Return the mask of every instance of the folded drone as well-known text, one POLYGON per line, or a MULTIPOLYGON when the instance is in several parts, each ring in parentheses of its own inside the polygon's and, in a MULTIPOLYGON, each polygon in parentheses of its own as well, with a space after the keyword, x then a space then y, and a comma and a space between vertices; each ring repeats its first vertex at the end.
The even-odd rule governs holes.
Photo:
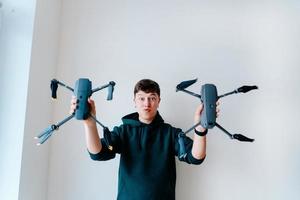
POLYGON ((90 117, 103 128, 103 132, 104 138, 105 143, 110 150, 112 150, 111 139, 110 133, 109 129, 96 119, 96 116, 93 116, 90 112, 89 104, 88 103, 88 99, 92 94, 105 88, 108 88, 108 93, 107 100, 112 100, 115 83, 116 82, 110 81, 108 84, 92 89, 92 83, 89 79, 83 78, 79 78, 75 83, 75 87, 74 89, 55 79, 51 80, 50 86, 52 94, 52 98, 57 99, 57 93, 58 85, 62 86, 72 91, 77 99, 77 107, 75 111, 70 115, 61 121, 56 124, 53 124, 48 127, 42 132, 37 136, 36 135, 35 139, 39 139, 38 145, 42 144, 48 139, 52 136, 54 130, 58 130, 58 128, 68 121, 75 117, 78 120, 84 120, 90 117))
POLYGON ((190 128, 186 131, 179 134, 180 156, 181 158, 186 156, 186 152, 183 139, 184 136, 199 125, 207 129, 211 129, 215 127, 215 126, 222 130, 226 134, 232 139, 235 139, 244 142, 252 142, 255 140, 245 136, 241 134, 232 134, 225 129, 219 124, 216 121, 216 102, 221 98, 230 95, 238 93, 245 93, 258 88, 257 86, 243 86, 231 92, 226 93, 222 95, 218 96, 217 89, 215 85, 211 84, 206 84, 202 85, 201 90, 201 95, 192 92, 185 89, 195 83, 197 79, 192 80, 184 81, 176 86, 176 92, 181 91, 196 97, 202 101, 203 105, 203 110, 201 114, 201 121, 197 123, 190 128))

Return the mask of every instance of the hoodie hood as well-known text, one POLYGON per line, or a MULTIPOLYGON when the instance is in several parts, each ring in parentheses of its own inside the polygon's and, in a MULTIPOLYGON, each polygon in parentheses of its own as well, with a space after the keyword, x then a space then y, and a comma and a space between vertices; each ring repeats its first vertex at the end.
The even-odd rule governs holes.
POLYGON ((164 123, 164 121, 160 115, 158 111, 153 121, 149 124, 144 123, 140 121, 139 120, 139 114, 137 112, 133 113, 127 115, 122 118, 122 121, 124 125, 130 125, 135 127, 144 126, 149 126, 153 127, 159 124, 164 123))

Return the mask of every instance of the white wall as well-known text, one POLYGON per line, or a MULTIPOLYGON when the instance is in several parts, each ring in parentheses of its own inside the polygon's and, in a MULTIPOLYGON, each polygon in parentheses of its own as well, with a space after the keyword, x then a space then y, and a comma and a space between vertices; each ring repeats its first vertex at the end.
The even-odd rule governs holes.
POLYGON ((22 160, 21 174, 19 190, 20 191, 19 200, 40 200, 47 199, 49 159, 49 147, 51 141, 41 146, 36 146, 37 141, 32 139, 48 126, 53 123, 53 101, 51 100, 50 81, 55 75, 57 63, 57 57, 59 53, 60 14, 61 0, 38 0, 36 6, 36 11, 34 27, 34 32, 32 46, 30 72, 28 86, 28 90, 26 116, 23 145, 22 160))
MULTIPOLYGON (((220 93, 230 91, 244 84, 257 84, 261 89, 248 94, 228 97, 222 100, 222 112, 218 122, 232 132, 242 133, 257 140, 252 144, 242 144, 228 139, 223 133, 216 129, 211 130, 208 136, 208 153, 206 161, 200 166, 191 166, 178 162, 177 199, 204 199, 211 200, 258 199, 295 199, 300 195, 299 172, 299 137, 297 124, 299 117, 299 100, 300 96, 299 83, 299 59, 297 55, 300 49, 299 37, 299 3, 295 1, 241 1, 235 2, 171 1, 102 1, 64 0, 62 6, 60 49, 57 77, 71 86, 80 77, 89 77, 96 86, 104 84, 111 80, 117 81, 114 102, 105 102, 105 92, 93 95, 97 105, 98 117, 110 127, 119 124, 122 116, 134 110, 132 96, 134 83, 143 78, 152 78, 160 83, 162 91, 162 99, 160 111, 166 121, 178 127, 187 128, 191 125, 194 109, 198 103, 196 99, 181 93, 175 93, 175 87, 180 81, 199 77, 199 83, 190 89, 199 92, 201 84, 209 82, 217 85, 220 93)), ((118 159, 106 162, 94 162, 89 159, 86 150, 82 124, 77 121, 72 121, 60 129, 59 133, 51 138, 52 142, 50 154, 48 200, 105 199, 116 199, 117 179, 118 159)), ((56 121, 63 119, 68 113, 70 94, 61 87, 59 100, 56 104, 54 117, 56 121)))
POLYGON ((68 113, 69 102, 71 94, 63 88, 59 88, 59 99, 55 104, 53 112, 49 88, 49 80, 54 76, 72 86, 79 77, 90 77, 95 87, 113 80, 117 83, 113 102, 105 102, 106 91, 94 95, 100 120, 111 128, 119 124, 122 116, 133 111, 132 92, 135 82, 143 78, 151 78, 160 83, 162 91, 162 102, 159 110, 167 122, 184 129, 191 125, 194 109, 198 103, 197 99, 181 93, 175 93, 175 87, 180 81, 198 77, 200 81, 190 89, 198 92, 201 84, 209 82, 217 85, 220 94, 245 84, 257 84, 261 89, 248 94, 228 97, 222 100, 222 112, 218 122, 232 132, 242 133, 257 140, 252 144, 242 144, 228 139, 223 133, 216 129, 210 131, 208 137, 208 153, 206 161, 200 166, 193 166, 178 162, 177 199, 206 199, 210 200, 229 199, 298 199, 300 188, 299 137, 297 123, 300 117, 298 101, 300 97, 298 67, 300 61, 297 55, 300 49, 299 33, 300 3, 291 0, 271 2, 266 1, 236 2, 164 1, 90 1, 76 0, 52 1, 45 0, 16 2, 4 0, 2 8, 4 17, 0 31, 0 84, 4 88, 0 100, 0 199, 50 200, 115 199, 117 190, 118 159, 106 162, 95 162, 90 160, 86 150, 82 124, 74 120, 65 125, 45 144, 37 148, 32 138, 51 123, 63 119, 68 113), (33 23, 36 3, 36 14, 33 30, 33 23))
POLYGON ((28 79, 30 64, 30 59, 32 40, 34 15, 35 9, 35 0, 25 0, 21 1, 13 0, 1 0, 1 11, 0 48, 0 83, 1 87, 0 108, 0 194, 0 199, 11 200, 16 200, 18 197, 22 150, 23 136, 25 122, 26 98, 27 94, 28 79))

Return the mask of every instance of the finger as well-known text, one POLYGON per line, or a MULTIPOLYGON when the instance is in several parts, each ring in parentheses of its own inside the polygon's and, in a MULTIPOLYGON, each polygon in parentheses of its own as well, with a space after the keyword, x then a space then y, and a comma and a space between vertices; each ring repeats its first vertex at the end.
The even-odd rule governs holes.
POLYGON ((220 105, 220 101, 218 100, 216 103, 217 107, 218 106, 220 105))
POLYGON ((78 99, 75 97, 73 98, 72 96, 71 103, 71 104, 75 104, 78 103, 78 99))
POLYGON ((197 111, 201 112, 203 108, 203 103, 202 103, 197 107, 197 111))
POLYGON ((74 110, 78 108, 78 105, 76 104, 72 104, 70 108, 70 109, 74 110))
POLYGON ((96 106, 94 100, 93 100, 89 98, 88 101, 89 105, 91 109, 92 114, 94 114, 95 116, 96 112, 96 106))
POLYGON ((92 99, 88 99, 88 101, 89 105, 93 108, 95 108, 95 103, 92 99))
POLYGON ((79 107, 76 105, 71 105, 70 109, 70 113, 71 111, 72 113, 76 111, 75 110, 79 107))
POLYGON ((94 104, 94 100, 90 98, 88 98, 88 102, 91 104, 94 104))
POLYGON ((72 114, 76 111, 77 106, 71 106, 69 113, 72 114))
POLYGON ((77 99, 76 96, 72 95, 71 100, 76 100, 77 99))

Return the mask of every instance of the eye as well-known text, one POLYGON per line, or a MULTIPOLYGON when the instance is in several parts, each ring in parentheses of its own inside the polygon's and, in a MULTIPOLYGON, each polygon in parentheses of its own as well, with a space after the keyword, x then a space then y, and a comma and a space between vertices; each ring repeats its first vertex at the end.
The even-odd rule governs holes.
POLYGON ((156 97, 151 97, 151 101, 156 101, 156 97))
POLYGON ((139 99, 140 101, 144 101, 146 99, 144 97, 140 97, 139 99))

